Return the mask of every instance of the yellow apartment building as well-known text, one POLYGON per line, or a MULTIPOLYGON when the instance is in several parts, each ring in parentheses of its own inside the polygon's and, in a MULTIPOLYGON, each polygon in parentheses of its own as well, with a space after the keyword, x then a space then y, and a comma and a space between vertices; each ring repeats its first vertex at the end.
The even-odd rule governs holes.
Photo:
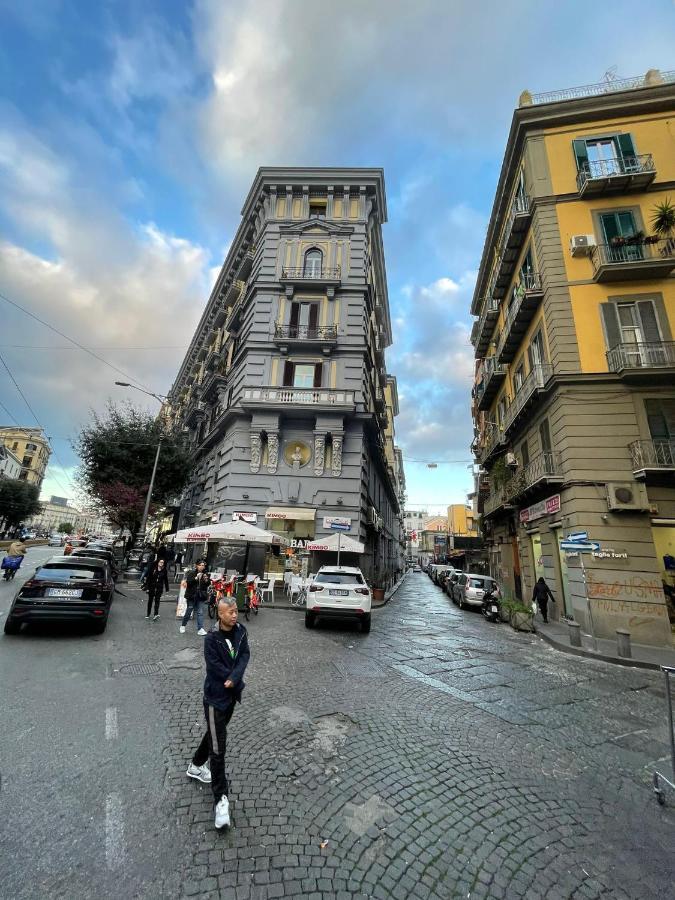
POLYGON ((35 485, 40 488, 42 484, 51 453, 49 442, 40 428, 25 428, 18 426, 5 426, 0 428, 0 441, 21 461, 21 469, 19 479, 35 485))
POLYGON ((542 95, 523 94, 513 116, 472 305, 476 320, 472 333, 477 362, 473 399, 476 456, 481 467, 478 498, 493 573, 511 594, 529 600, 535 579, 544 576, 558 599, 554 615, 573 618, 599 637, 614 638, 617 629, 627 629, 635 642, 660 645, 671 643, 672 593, 675 586, 675 134, 675 74, 651 70, 643 77, 542 95), (588 536, 585 552, 565 548, 564 541, 571 534, 588 536))

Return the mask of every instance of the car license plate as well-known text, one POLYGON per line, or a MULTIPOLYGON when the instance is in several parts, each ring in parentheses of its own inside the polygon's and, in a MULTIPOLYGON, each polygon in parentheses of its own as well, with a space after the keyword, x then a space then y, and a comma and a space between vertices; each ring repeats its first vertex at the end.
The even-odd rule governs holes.
POLYGON ((493 604, 491 607, 491 612, 496 613, 498 612, 498 608, 497 606, 493 604))
POLYGON ((79 598, 82 594, 82 589, 53 588, 49 588, 47 591, 47 597, 74 598, 79 598))
POLYGON ((349 592, 346 590, 329 590, 329 596, 338 596, 345 597, 349 595, 349 592))

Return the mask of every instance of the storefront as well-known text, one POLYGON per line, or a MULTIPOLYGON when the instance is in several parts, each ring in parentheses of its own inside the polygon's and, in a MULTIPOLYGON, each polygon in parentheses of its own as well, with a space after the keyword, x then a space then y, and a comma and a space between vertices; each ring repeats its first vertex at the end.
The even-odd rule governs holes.
POLYGON ((286 571, 290 570, 299 575, 304 575, 308 573, 311 554, 307 547, 315 539, 315 527, 316 509, 295 507, 269 507, 265 513, 265 527, 269 530, 279 534, 289 541, 290 545, 283 554, 276 556, 273 551, 268 553, 266 571, 272 574, 282 575, 286 571))

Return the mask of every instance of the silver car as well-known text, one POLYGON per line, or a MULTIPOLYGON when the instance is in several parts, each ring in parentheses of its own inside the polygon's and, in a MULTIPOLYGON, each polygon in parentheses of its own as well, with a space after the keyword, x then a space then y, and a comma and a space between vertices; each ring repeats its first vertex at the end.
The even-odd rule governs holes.
POLYGON ((481 607, 485 591, 490 585, 498 597, 500 595, 499 588, 496 581, 489 576, 475 573, 462 573, 457 582, 453 587, 453 599, 462 609, 466 606, 472 606, 481 607))

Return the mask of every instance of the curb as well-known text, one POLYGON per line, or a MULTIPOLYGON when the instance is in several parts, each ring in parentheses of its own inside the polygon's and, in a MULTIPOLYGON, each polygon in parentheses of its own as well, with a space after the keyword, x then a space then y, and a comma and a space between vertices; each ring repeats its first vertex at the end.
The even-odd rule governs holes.
POLYGON ((372 609, 379 609, 387 605, 405 581, 408 575, 404 575, 390 591, 387 597, 386 595, 384 601, 375 605, 372 605, 372 609))
POLYGON ((660 664, 629 658, 622 658, 594 652, 594 651, 563 644, 559 642, 539 631, 535 631, 536 635, 549 645, 562 652, 577 656, 601 661, 632 668, 637 668, 660 671, 660 664))

